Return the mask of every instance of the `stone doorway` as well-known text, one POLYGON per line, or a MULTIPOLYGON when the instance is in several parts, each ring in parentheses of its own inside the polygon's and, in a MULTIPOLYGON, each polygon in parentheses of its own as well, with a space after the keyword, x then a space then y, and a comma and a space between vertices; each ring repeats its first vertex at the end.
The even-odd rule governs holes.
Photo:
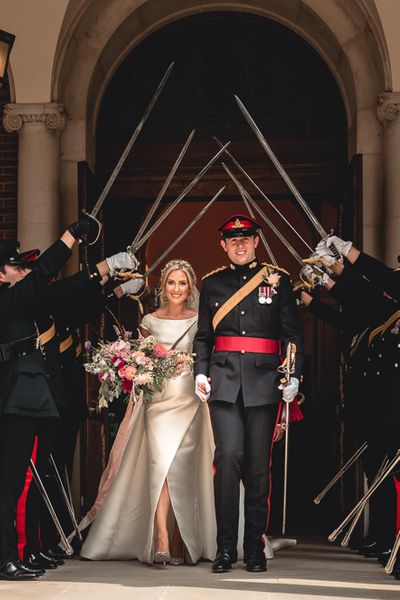
MULTIPOLYGON (((100 188, 111 172, 165 69, 171 60, 177 62, 171 78, 115 184, 104 207, 104 242, 106 254, 118 250, 130 243, 150 205, 157 194, 189 131, 196 127, 196 136, 165 197, 162 211, 216 151, 212 136, 233 140, 231 150, 260 186, 288 217, 311 246, 317 237, 235 106, 233 95, 237 93, 248 107, 290 175, 325 227, 353 228, 353 199, 347 163, 347 127, 343 103, 334 78, 318 54, 301 38, 288 28, 267 19, 244 13, 212 12, 190 17, 175 22, 150 35, 126 58, 115 73, 104 95, 97 120, 96 151, 96 181, 100 188)), ((336 523, 339 512, 338 496, 334 494, 324 507, 315 509, 310 501, 338 462, 338 455, 343 449, 340 439, 338 360, 339 346, 337 336, 304 314, 307 338, 306 419, 293 434, 293 446, 302 449, 292 461, 289 531, 320 533, 336 523)), ((191 261, 199 277, 225 261, 218 248, 218 236, 214 227, 228 214, 244 210, 235 188, 230 185, 222 168, 216 165, 149 241, 141 254, 142 264, 150 265, 221 186, 229 184, 223 197, 171 254, 191 261)), ((286 268, 297 278, 298 267, 283 245, 266 232, 278 263, 286 268)), ((128 328, 137 326, 138 312, 130 303, 124 303, 119 316, 128 328)), ((263 202, 262 207, 302 256, 307 253, 263 202)), ((279 493, 275 493, 277 504, 273 521, 277 528, 279 521, 279 493)), ((158 272, 149 282, 154 288, 158 272)), ((279 452, 277 448, 277 466, 279 471, 279 452)))

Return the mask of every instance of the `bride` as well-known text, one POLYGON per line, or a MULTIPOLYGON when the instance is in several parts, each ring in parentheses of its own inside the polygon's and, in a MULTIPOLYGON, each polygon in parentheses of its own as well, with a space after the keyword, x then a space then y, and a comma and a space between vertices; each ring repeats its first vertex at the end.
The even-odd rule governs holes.
MULTIPOLYGON (((98 560, 138 559, 143 562, 182 564, 185 550, 188 562, 195 563, 201 558, 212 559, 216 551, 215 541, 216 535, 213 496, 213 476, 212 467, 214 446, 207 404, 201 402, 195 394, 192 373, 187 372, 163 384, 162 392, 153 393, 152 403, 143 404, 141 400, 128 408, 114 444, 110 460, 101 481, 97 500, 86 518, 88 522, 94 521, 80 554, 87 559, 98 560)), ((167 347, 191 353, 197 322, 196 304, 198 295, 194 271, 189 263, 183 260, 171 260, 163 269, 161 275, 161 306, 157 311, 144 317, 141 323, 142 335, 153 335, 167 347)))

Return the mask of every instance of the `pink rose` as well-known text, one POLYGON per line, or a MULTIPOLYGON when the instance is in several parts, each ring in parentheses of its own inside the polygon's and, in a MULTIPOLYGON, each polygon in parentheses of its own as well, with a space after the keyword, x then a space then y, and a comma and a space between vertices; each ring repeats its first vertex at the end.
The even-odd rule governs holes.
POLYGON ((153 351, 153 355, 157 358, 165 358, 168 356, 169 352, 166 347, 162 344, 157 342, 154 346, 153 351))
POLYGON ((137 368, 134 366, 126 366, 124 369, 124 376, 126 380, 131 381, 132 381, 137 371, 137 368))
POLYGON ((145 363, 146 357, 144 352, 140 351, 135 351, 132 356, 132 358, 137 364, 142 365, 145 363))
POLYGON ((123 367, 119 369, 118 372, 119 377, 123 379, 125 376, 125 367, 123 367))

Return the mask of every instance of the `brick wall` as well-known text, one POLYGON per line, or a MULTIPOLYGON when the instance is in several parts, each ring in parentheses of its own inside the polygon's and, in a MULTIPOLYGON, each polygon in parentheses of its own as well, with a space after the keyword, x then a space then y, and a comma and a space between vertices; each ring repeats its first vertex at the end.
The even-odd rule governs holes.
POLYGON ((18 133, 7 133, 4 129, 2 122, 3 106, 9 102, 8 88, 0 90, 0 245, 4 244, 9 240, 13 240, 17 238, 17 183, 18 161, 18 133))

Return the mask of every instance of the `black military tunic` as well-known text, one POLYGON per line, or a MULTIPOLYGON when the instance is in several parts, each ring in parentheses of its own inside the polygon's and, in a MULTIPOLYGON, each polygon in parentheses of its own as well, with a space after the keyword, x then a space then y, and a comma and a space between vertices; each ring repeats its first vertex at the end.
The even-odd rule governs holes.
MULTIPOLYGON (((71 475, 75 444, 81 420, 85 414, 86 403, 84 393, 81 361, 76 354, 76 327, 97 316, 104 308, 105 298, 101 291, 100 278, 95 268, 89 269, 51 283, 43 295, 42 302, 43 311, 38 322, 41 331, 47 329, 49 324, 44 315, 51 311, 50 322, 54 328, 55 334, 43 349, 45 359, 47 380, 60 417, 54 425, 52 430, 38 436, 36 459, 36 466, 42 477, 46 476, 47 490, 60 521, 68 534, 72 527, 69 515, 48 461, 51 452, 60 473, 64 474, 65 465, 71 475), (82 385, 77 385, 78 380, 82 385)), ((27 494, 25 523, 26 543, 24 551, 26 555, 48 549, 58 544, 59 536, 35 485, 31 485, 27 494)))
POLYGON ((393 269, 368 254, 361 252, 354 264, 355 268, 370 281, 378 286, 394 299, 399 300, 400 298, 400 270, 393 269))
MULTIPOLYGON (((353 341, 347 352, 345 379, 345 419, 359 447, 366 440, 368 444, 367 450, 362 456, 362 464, 370 486, 387 452, 386 447, 389 427, 386 418, 388 407, 382 388, 384 381, 384 354, 380 347, 379 331, 375 329, 396 309, 396 302, 384 297, 382 292, 361 276, 351 265, 347 264, 330 293, 343 307, 340 312, 314 298, 308 309, 315 315, 346 334, 353 341)), ((392 482, 387 480, 370 499, 369 524, 369 539, 377 543, 383 548, 388 546, 394 528, 395 508, 395 494, 392 482)))
POLYGON ((14 524, 16 504, 22 490, 35 435, 50 417, 57 417, 58 413, 48 384, 44 357, 39 347, 35 345, 38 331, 36 320, 42 310, 42 295, 46 291, 50 280, 71 255, 71 251, 62 241, 58 241, 44 253, 31 273, 12 287, 1 285, 0 290, 0 343, 4 344, 27 338, 22 344, 27 346, 18 356, 11 356, 0 363, 0 553, 0 567, 6 563, 17 559, 17 538, 14 524))
MULTIPOLYGON (((232 265, 214 273, 204 279, 200 297, 198 329, 194 341, 194 351, 196 355, 195 374, 203 374, 211 377, 211 403, 215 400, 234 403, 241 388, 243 393, 243 402, 245 407, 279 403, 282 394, 278 387, 281 376, 276 370, 280 363, 288 342, 294 342, 297 348, 295 377, 299 378, 302 368, 303 332, 288 274, 282 270, 277 271, 279 280, 275 287, 268 285, 271 302, 260 303, 261 289, 267 286, 263 281, 225 316, 214 331, 212 325, 214 315, 224 302, 251 279, 263 266, 256 260, 244 266, 232 265), (266 353, 240 351, 232 352, 223 352, 214 350, 215 336, 229 336, 275 340, 281 343, 281 351, 266 353)), ((274 271, 272 265, 268 271, 274 271)))
MULTIPOLYGON (((270 464, 272 440, 282 393, 278 388, 280 377, 277 368, 281 362, 280 349, 284 354, 288 341, 295 342, 298 351, 295 376, 300 377, 303 343, 302 327, 288 275, 278 268, 270 282, 263 281, 231 310, 213 330, 212 321, 218 309, 250 280, 264 266, 256 260, 244 266, 233 265, 218 271, 204 279, 200 300, 198 328, 194 341, 195 363, 195 374, 203 374, 211 378, 210 411, 216 447, 214 459, 215 470, 214 487, 217 524, 217 550, 228 552, 232 560, 236 560, 237 551, 240 479, 245 486, 245 518, 244 547, 245 559, 249 562, 258 561, 263 548, 262 537, 268 525, 270 484, 270 464), (234 344, 234 351, 218 351, 220 337, 223 343, 234 344), (263 344, 267 350, 262 351, 263 344)), ((267 277, 273 274, 273 268, 267 268, 267 277)))

